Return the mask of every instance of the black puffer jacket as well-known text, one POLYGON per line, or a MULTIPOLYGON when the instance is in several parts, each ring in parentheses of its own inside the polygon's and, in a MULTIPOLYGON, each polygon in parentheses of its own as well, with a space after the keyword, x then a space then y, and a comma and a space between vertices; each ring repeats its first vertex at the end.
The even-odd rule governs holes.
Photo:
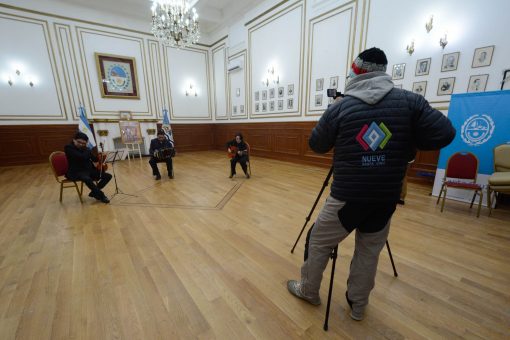
POLYGON ((334 179, 331 189, 331 195, 341 201, 374 203, 383 202, 397 202, 400 196, 402 181, 406 171, 407 163, 414 158, 416 150, 434 150, 447 146, 454 138, 456 132, 448 118, 430 106, 423 96, 395 88, 389 76, 382 72, 372 72, 355 77, 348 83, 344 99, 328 108, 312 132, 309 142, 310 147, 316 152, 325 153, 334 147, 334 179))

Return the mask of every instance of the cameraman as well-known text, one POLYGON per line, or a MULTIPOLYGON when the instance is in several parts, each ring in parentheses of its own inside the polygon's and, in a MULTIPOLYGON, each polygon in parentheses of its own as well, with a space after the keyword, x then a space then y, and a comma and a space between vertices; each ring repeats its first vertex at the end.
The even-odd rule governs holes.
POLYGON ((377 48, 371 48, 361 53, 352 64, 344 98, 327 109, 312 132, 309 143, 314 152, 325 153, 334 148, 334 177, 330 194, 316 221, 311 233, 307 259, 301 269, 301 280, 288 280, 287 287, 290 293, 314 305, 321 304, 319 291, 323 275, 331 250, 356 229, 355 248, 347 284, 346 298, 351 309, 350 318, 359 321, 363 319, 370 293, 374 286, 379 254, 386 242, 389 231, 391 217, 396 208, 408 161, 414 158, 416 150, 435 150, 447 146, 455 138, 455 130, 447 117, 430 106, 423 96, 404 90, 395 88, 390 76, 386 74, 387 60, 385 53, 377 48))

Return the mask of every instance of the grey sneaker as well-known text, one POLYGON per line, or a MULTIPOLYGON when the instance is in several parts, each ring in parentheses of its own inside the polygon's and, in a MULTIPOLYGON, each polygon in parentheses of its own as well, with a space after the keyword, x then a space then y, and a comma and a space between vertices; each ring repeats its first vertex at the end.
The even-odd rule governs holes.
POLYGON ((353 302, 349 299, 347 290, 345 293, 345 296, 348 304, 351 309, 350 316, 353 320, 358 321, 362 321, 363 319, 363 312, 357 312, 355 313, 353 309, 353 302))
POLYGON ((301 283, 295 280, 291 280, 287 281, 287 287, 289 292, 293 295, 308 302, 309 303, 316 306, 321 304, 321 302, 320 297, 313 298, 303 295, 301 291, 301 283))

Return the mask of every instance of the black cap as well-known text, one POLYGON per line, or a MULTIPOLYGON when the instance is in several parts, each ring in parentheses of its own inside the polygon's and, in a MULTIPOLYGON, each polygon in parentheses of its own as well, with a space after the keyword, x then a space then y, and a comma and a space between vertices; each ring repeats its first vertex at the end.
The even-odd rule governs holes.
POLYGON ((74 139, 79 139, 83 140, 88 141, 89 139, 87 135, 81 132, 77 132, 74 137, 74 139))

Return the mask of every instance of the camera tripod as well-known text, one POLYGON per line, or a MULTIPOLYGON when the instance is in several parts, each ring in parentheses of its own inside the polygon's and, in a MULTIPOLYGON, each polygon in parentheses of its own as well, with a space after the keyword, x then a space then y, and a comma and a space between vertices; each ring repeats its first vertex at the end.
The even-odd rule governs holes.
MULTIPOLYGON (((338 250, 338 244, 332 250, 329 256, 332 260, 332 264, 328 295, 325 319, 323 328, 326 332, 328 330, 328 326, 330 309, 333 285, 336 262, 338 250)), ((329 182, 333 173, 333 166, 332 166, 314 203, 310 212, 306 218, 305 217, 305 222, 291 250, 291 253, 294 253, 295 248, 301 237, 304 231, 306 226, 310 220, 313 213, 325 189, 329 184, 329 182)), ((387 248, 391 263, 393 269, 394 277, 398 277, 398 275, 393 259, 390 247, 388 241, 386 241, 386 248, 387 248)), ((304 259, 306 261, 308 254, 308 248, 311 232, 315 224, 312 225, 307 233, 306 239, 304 259)))

